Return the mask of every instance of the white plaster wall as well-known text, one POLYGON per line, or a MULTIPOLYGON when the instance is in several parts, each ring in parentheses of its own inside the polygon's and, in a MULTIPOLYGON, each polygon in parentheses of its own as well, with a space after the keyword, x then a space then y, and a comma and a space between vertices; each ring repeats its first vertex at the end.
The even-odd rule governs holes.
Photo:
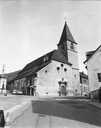
POLYGON ((101 88, 101 82, 98 82, 98 80, 97 73, 101 73, 101 48, 99 48, 99 49, 90 59, 87 63, 88 70, 89 84, 89 90, 92 91, 98 89, 100 86, 101 88))
POLYGON ((37 85, 37 90, 39 94, 40 95, 45 94, 43 95, 47 95, 46 93, 48 92, 48 95, 54 95, 58 95, 58 90, 59 88, 58 81, 61 81, 63 77, 64 79, 64 81, 68 81, 68 89, 72 89, 73 88, 72 79, 72 69, 69 65, 65 64, 62 64, 65 66, 61 67, 61 64, 63 63, 55 61, 51 61, 51 63, 42 69, 38 72, 37 85), (57 72, 57 67, 60 67, 60 70, 58 71, 57 72), (68 71, 64 72, 64 68, 68 69, 66 70, 68 71), (47 70, 47 73, 44 72, 47 70))
POLYGON ((68 57, 68 61, 71 63, 73 68, 75 68, 79 69, 78 58, 78 54, 77 50, 78 52, 77 48, 77 44, 73 43, 74 49, 71 49, 71 42, 69 41, 67 41, 67 46, 68 50, 67 48, 68 57))
POLYGON ((78 58, 78 53, 70 50, 68 50, 68 61, 72 64, 73 68, 79 69, 78 58))
POLYGON ((79 70, 75 69, 72 69, 72 79, 73 83, 71 84, 73 84, 74 96, 75 94, 80 95, 81 90, 80 89, 80 81, 79 70), (74 91, 77 90, 77 92, 74 91))
POLYGON ((67 44, 68 45, 68 51, 67 52, 68 52, 68 61, 72 64, 72 84, 73 84, 73 89, 75 94, 75 90, 77 90, 77 94, 80 94, 80 76, 79 76, 78 52, 77 52, 77 44, 73 44, 74 45, 74 50, 73 50, 70 48, 71 42, 68 41, 67 43, 69 44, 67 44), (75 51, 74 51, 75 50, 75 51))

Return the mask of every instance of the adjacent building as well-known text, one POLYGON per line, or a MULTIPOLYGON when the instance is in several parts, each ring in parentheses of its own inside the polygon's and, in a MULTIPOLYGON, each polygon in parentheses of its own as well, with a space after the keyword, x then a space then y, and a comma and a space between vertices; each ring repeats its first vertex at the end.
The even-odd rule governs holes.
POLYGON ((6 73, 0 74, 0 93, 11 92, 14 90, 14 80, 17 76, 20 71, 21 70, 9 73, 6 73))
POLYGON ((14 81, 18 74, 21 70, 17 70, 19 71, 16 71, 9 73, 4 74, 5 78, 6 76, 6 82, 7 80, 6 84, 6 88, 7 92, 11 92, 12 94, 12 92, 15 88, 14 87, 14 81))
POLYGON ((96 50, 90 51, 86 53, 86 59, 84 63, 85 63, 87 68, 89 81, 89 88, 90 92, 97 90, 101 87, 101 44, 96 50))
POLYGON ((88 74, 87 76, 84 72, 80 72, 80 86, 81 92, 81 96, 85 96, 88 95, 89 91, 89 85, 88 74))
POLYGON ((22 90, 23 92, 23 94, 32 95, 66 95, 71 96, 76 95, 80 95, 80 84, 79 73, 78 58, 77 43, 74 39, 72 35, 66 22, 65 23, 62 34, 61 35, 60 40, 57 46, 57 49, 54 50, 50 52, 31 62, 24 67, 18 74, 14 81, 13 85, 15 89, 22 90))

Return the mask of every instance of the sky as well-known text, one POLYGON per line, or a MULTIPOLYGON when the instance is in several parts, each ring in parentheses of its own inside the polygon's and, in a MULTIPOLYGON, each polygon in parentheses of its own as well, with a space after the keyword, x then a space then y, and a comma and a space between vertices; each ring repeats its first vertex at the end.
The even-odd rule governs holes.
POLYGON ((79 61, 80 71, 85 70, 83 63, 85 59, 85 54, 87 51, 94 50, 101 44, 101 3, 100 1, 88 0, 89 1, 78 0, 72 1, 74 0, 0 0, 0 74, 4 63, 5 67, 5 72, 12 72, 23 68, 26 64, 51 51, 57 48, 57 45, 59 41, 63 28, 65 21, 66 20, 70 30, 74 38, 78 44, 78 49, 79 61))

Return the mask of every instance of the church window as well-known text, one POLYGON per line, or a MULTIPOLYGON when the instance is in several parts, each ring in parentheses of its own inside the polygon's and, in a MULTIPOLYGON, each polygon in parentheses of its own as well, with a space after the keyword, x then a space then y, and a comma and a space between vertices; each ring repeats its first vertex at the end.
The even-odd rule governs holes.
POLYGON ((79 90, 75 89, 75 93, 76 92, 79 90))
POLYGON ((64 81, 64 78, 62 78, 62 81, 64 81))
POLYGON ((62 67, 65 65, 61 64, 61 68, 62 67))
POLYGON ((76 79, 76 74, 74 76, 76 79))
POLYGON ((37 77, 37 73, 35 73, 35 77, 37 77))
POLYGON ((57 67, 57 71, 61 70, 60 69, 60 67, 57 67))
POLYGON ((70 47, 73 51, 74 49, 74 45, 75 44, 71 43, 70 47))
POLYGON ((45 73, 47 73, 47 70, 45 70, 45 73))
POLYGON ((64 69, 65 73, 67 70, 65 67, 64 69))
POLYGON ((97 74, 98 78, 98 81, 101 82, 101 73, 99 73, 97 74))

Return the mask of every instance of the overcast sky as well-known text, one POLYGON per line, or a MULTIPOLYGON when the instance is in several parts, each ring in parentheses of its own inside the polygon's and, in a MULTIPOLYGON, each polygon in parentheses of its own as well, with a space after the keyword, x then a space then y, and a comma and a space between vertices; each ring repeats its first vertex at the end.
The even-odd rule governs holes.
POLYGON ((66 16, 67 23, 75 39, 78 44, 80 70, 84 69, 82 64, 85 59, 85 52, 87 51, 96 49, 101 43, 101 2, 99 1, 86 1, 74 0, 76 1, 70 0, 0 0, 0 71, 1 73, 2 65, 6 64, 5 72, 10 72, 21 69, 28 63, 52 50, 56 49, 56 47, 60 38, 64 24, 64 20, 66 16))

